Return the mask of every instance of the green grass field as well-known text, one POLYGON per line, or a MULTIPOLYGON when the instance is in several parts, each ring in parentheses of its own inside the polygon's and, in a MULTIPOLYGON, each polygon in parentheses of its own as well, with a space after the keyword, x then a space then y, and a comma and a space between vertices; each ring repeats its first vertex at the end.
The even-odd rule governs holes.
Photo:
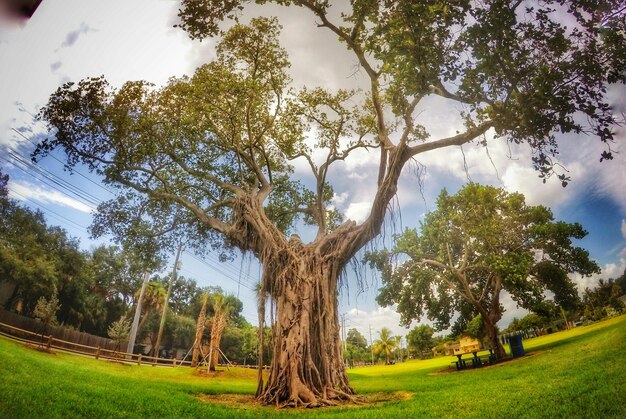
POLYGON ((395 365, 357 368, 349 371, 351 382, 357 392, 369 398, 388 399, 390 395, 396 395, 395 400, 356 407, 337 407, 305 410, 281 410, 238 402, 243 395, 251 398, 255 389, 256 371, 233 367, 209 378, 196 375, 191 368, 158 368, 147 366, 129 366, 61 353, 53 354, 43 353, 0 337, 0 418, 66 417, 251 417, 285 415, 352 417, 509 417, 626 418, 626 315, 600 323, 524 341, 527 357, 482 369, 445 373, 439 371, 449 367, 452 356, 423 361, 411 361, 395 365), (229 403, 212 403, 207 395, 219 395, 218 400, 234 400, 229 403))

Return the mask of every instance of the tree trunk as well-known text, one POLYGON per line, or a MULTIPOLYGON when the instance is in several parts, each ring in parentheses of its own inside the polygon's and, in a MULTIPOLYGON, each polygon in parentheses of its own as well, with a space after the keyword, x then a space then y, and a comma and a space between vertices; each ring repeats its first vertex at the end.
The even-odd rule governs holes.
POLYGON ((195 336, 193 347, 192 356, 192 361, 191 366, 195 368, 198 364, 201 352, 201 346, 202 338, 204 331, 206 320, 206 308, 208 299, 208 295, 203 295, 203 302, 197 321, 195 336))
POLYGON ((490 344, 491 348, 493 349, 494 353, 498 359, 502 359, 506 357, 506 353, 503 346, 498 338, 498 331, 496 325, 496 321, 491 320, 488 315, 483 318, 484 322, 485 328, 490 344))
POLYGON ((214 316, 211 331, 210 345, 210 349, 211 353, 209 361, 209 371, 215 371, 218 363, 220 353, 219 349, 224 328, 225 322, 226 313, 222 313, 218 313, 214 316))
POLYGON ((273 357, 267 382, 263 389, 256 390, 261 403, 282 406, 315 406, 327 404, 334 404, 333 400, 344 399, 352 399, 353 391, 349 385, 345 367, 342 359, 338 312, 337 289, 338 271, 331 258, 324 258, 307 248, 289 248, 289 260, 284 259, 285 254, 272 255, 282 260, 265 260, 266 278, 271 277, 271 281, 264 280, 264 286, 274 299, 276 311, 276 318, 273 327, 273 357))

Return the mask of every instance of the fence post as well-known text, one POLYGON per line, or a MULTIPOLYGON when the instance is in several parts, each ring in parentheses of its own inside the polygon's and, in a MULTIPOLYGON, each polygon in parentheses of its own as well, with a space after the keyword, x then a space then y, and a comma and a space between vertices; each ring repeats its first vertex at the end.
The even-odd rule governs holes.
POLYGON ((176 367, 176 358, 173 358, 173 367, 176 367))
POLYGON ((142 356, 141 352, 138 356, 137 365, 141 365, 142 360, 142 356))
POLYGON ((95 359, 99 359, 101 349, 99 345, 97 348, 97 349, 95 357, 95 359))
POLYGON ((47 340, 46 347, 47 350, 50 350, 51 345, 53 337, 52 335, 49 335, 47 340))

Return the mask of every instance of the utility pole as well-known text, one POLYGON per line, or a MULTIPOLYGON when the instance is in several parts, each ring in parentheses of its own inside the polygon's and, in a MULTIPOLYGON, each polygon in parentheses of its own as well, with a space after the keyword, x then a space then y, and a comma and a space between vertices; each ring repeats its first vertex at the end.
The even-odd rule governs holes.
POLYGON ((139 297, 135 311, 134 317, 129 336, 129 340, 126 352, 132 354, 134 350, 135 341, 142 308, 142 301, 144 296, 145 290, 149 277, 149 273, 146 271, 143 278, 139 297))
POLYGON ((159 349, 163 332, 166 315, 168 305, 169 295, 170 297, 173 282, 176 280, 179 261, 180 255, 182 253, 183 245, 181 242, 178 247, 175 259, 173 270, 169 281, 167 293, 165 299, 158 333, 156 343, 154 350, 154 358, 158 357, 159 349))
POLYGON ((374 362, 373 346, 372 337, 372 332, 371 325, 369 325, 369 332, 370 340, 371 358, 371 363, 373 366, 374 362))

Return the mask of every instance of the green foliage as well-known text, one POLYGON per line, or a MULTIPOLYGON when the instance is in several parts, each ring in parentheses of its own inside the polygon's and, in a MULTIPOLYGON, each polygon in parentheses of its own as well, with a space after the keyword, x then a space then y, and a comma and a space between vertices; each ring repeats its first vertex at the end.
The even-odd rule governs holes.
POLYGON ((384 327, 378 332, 379 339, 375 340, 372 346, 374 354, 378 356, 382 354, 385 358, 385 363, 388 364, 390 363, 390 358, 392 354, 396 349, 399 345, 399 337, 393 335, 391 329, 384 327))
POLYGON ((619 297, 625 294, 623 290, 626 276, 626 273, 617 279, 610 279, 607 281, 600 279, 597 286, 593 289, 587 288, 584 290, 582 303, 583 307, 583 317, 587 320, 597 321, 605 318, 608 316, 623 313, 626 309, 626 305, 619 297))
POLYGON ((551 321, 551 318, 547 318, 536 313, 529 313, 529 314, 520 319, 514 318, 507 328, 506 331, 510 332, 528 330, 542 329, 550 325, 551 321))
POLYGON ((407 341, 409 353, 416 355, 421 359, 432 357, 432 348, 435 346, 433 337, 434 331, 429 325, 421 325, 412 329, 407 336, 407 341))
MULTIPOLYGON (((80 272, 84 262, 84 256, 78 249, 78 241, 69 237, 65 231, 57 227, 47 226, 43 213, 20 206, 13 199, 1 198, 0 206, 0 277, 16 286, 9 302, 14 307, 21 301, 24 314, 30 314, 39 298, 44 297, 49 298, 55 291, 67 310, 74 308, 70 299, 64 294, 71 293, 72 281, 81 281, 80 272)), ((69 313, 63 313, 61 320, 76 324, 69 313)))
POLYGON ((404 324, 425 314, 440 329, 447 327, 454 312, 475 316, 471 311, 462 311, 463 306, 469 304, 493 325, 500 319, 502 311, 499 301, 500 290, 506 290, 520 307, 531 309, 543 300, 545 290, 552 290, 558 303, 575 305, 577 299, 573 283, 567 276, 567 272, 578 272, 586 276, 600 270, 590 259, 587 252, 573 245, 572 238, 580 238, 585 234, 580 225, 553 221, 553 215, 547 208, 540 206, 527 206, 522 195, 487 186, 469 184, 451 197, 444 189, 438 198, 437 209, 426 215, 420 230, 408 230, 398 237, 393 252, 383 252, 369 256, 370 263, 381 271, 383 285, 378 300, 381 304, 397 304, 404 324), (396 268, 392 268, 394 259, 400 263, 396 268))
POLYGON ((56 314, 60 307, 59 301, 56 295, 54 294, 48 299, 44 297, 40 297, 37 302, 33 311, 33 316, 38 319, 43 323, 43 330, 46 330, 47 326, 51 325, 55 325, 59 322, 57 322, 56 314))
POLYGON ((354 328, 350 328, 347 333, 346 339, 348 343, 349 343, 360 349, 367 349, 368 343, 366 339, 358 330, 354 328))
POLYGON ((131 326, 131 321, 124 316, 122 316, 117 320, 110 325, 107 331, 109 337, 113 340, 119 345, 122 341, 127 339, 129 335, 131 326))
MULTIPOLYGON (((40 115, 56 132, 55 137, 40 143, 35 155, 44 155, 57 146, 64 148, 70 165, 84 164, 121 190, 117 198, 100 206, 92 229, 95 236, 111 232, 121 243, 132 241, 146 255, 171 246, 173 239, 185 235, 191 245, 204 250, 207 240, 213 247, 234 245, 216 233, 226 233, 225 226, 232 218, 232 209, 236 198, 249 191, 271 187, 272 192, 264 203, 268 214, 279 230, 286 232, 301 215, 306 222, 334 226, 337 219, 336 213, 318 210, 320 205, 327 205, 333 190, 322 181, 322 195, 306 190, 299 182, 290 180, 292 169, 290 162, 304 145, 300 116, 290 109, 297 107, 298 100, 287 101, 284 97, 289 78, 286 72, 289 63, 285 52, 277 43, 279 27, 274 19, 256 18, 248 25, 235 25, 222 38, 217 47, 217 59, 197 69, 193 76, 170 80, 166 86, 157 89, 145 82, 128 82, 116 91, 102 78, 91 78, 75 83, 67 83, 58 89, 40 115), (103 155, 116 157, 103 163, 103 155), (109 127, 104 133, 99 129, 103 126, 109 127)), ((321 106, 331 97, 323 96, 310 99, 321 106)))
MULTIPOLYGON (((359 58, 363 67, 376 73, 385 83, 385 99, 395 114, 401 116, 411 109, 411 99, 435 94, 467 104, 461 115, 469 128, 488 121, 495 129, 497 134, 517 143, 525 142, 538 151, 533 162, 543 178, 553 173, 557 145, 554 132, 593 132, 608 146, 601 159, 612 159, 610 144, 614 134, 611 127, 616 121, 605 98, 608 84, 624 82, 626 78, 626 52, 621 2, 599 2, 551 0, 529 5, 519 2, 421 1, 353 1, 347 9, 342 9, 342 22, 335 26, 327 16, 334 14, 331 2, 264 0, 255 3, 273 3, 306 8, 336 33, 359 58), (574 113, 585 114, 590 126, 582 124, 574 113), (376 58, 378 67, 367 62, 366 55, 376 58)), ((235 17, 247 2, 232 0, 183 0, 180 12, 181 26, 193 39, 217 35, 220 21, 235 17)), ((411 129, 415 140, 425 139, 423 127, 417 125, 411 129)), ((559 177, 565 185, 570 179, 562 173, 559 177)))
POLYGON ((480 314, 471 320, 467 325, 464 331, 464 335, 481 340, 486 336, 486 332, 484 322, 480 314))
POLYGON ((169 348, 182 348, 189 349, 193 345, 196 327, 196 321, 192 318, 175 314, 171 311, 168 311, 166 317, 163 344, 169 348))

